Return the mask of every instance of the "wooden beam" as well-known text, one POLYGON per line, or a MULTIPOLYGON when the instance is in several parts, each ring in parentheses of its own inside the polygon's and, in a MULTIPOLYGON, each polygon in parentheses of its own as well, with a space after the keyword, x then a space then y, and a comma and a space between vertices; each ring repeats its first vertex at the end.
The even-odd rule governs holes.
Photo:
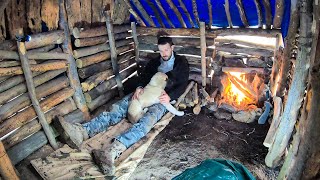
POLYGON ((59 0, 59 15, 60 19, 59 24, 60 28, 64 30, 65 39, 62 46, 64 53, 68 54, 68 59, 67 57, 68 65, 69 67, 67 72, 70 82, 71 87, 74 89, 73 97, 75 101, 77 106, 83 113, 85 117, 85 119, 89 120, 90 119, 90 115, 87 107, 85 101, 81 86, 80 85, 79 74, 78 76, 75 60, 72 54, 72 47, 71 42, 70 33, 67 20, 67 16, 65 6, 65 1, 63 0, 59 0))
POLYGON ((263 23, 262 22, 262 14, 261 5, 259 0, 254 0, 255 5, 256 7, 258 18, 258 28, 261 28, 263 23))
POLYGON ((89 104, 88 102, 88 106, 90 110, 91 111, 92 111, 101 106, 107 102, 112 99, 117 95, 118 95, 118 91, 115 87, 115 89, 110 90, 103 94, 98 97, 90 102, 89 104))
MULTIPOLYGON (((154 13, 157 20, 160 25, 160 27, 165 28, 165 26, 161 18, 160 14, 157 9, 155 5, 155 4, 150 1, 146 1, 151 8, 154 13)), ((132 21, 131 23, 131 29, 132 27, 132 21)))
POLYGON ((145 27, 146 25, 140 17, 133 9, 131 6, 130 2, 128 1, 130 0, 119 0, 121 1, 127 5, 128 9, 130 12, 134 17, 140 25, 141 26, 145 27))
POLYGON ((118 63, 117 56, 118 52, 117 51, 115 41, 113 34, 113 26, 110 17, 109 12, 105 11, 104 14, 106 18, 106 25, 108 33, 109 41, 110 46, 111 58, 113 73, 115 76, 117 82, 117 86, 119 93, 120 97, 122 98, 124 95, 123 90, 123 86, 120 75, 119 74, 119 67, 117 61, 118 63))
MULTIPOLYGON (((17 41, 17 45, 20 59, 21 59, 21 64, 25 78, 26 83, 29 96, 31 100, 33 107, 34 108, 37 115, 46 135, 50 144, 55 150, 58 149, 58 146, 54 136, 51 130, 50 129, 48 124, 45 118, 44 113, 40 106, 39 102, 36 95, 34 82, 33 81, 32 74, 28 58, 26 54, 26 50, 24 42, 21 42, 17 41)), ((23 28, 19 29, 17 35, 15 36, 19 37, 24 36, 23 29, 21 29, 23 28)))
POLYGON ((196 0, 192 0, 192 8, 194 16, 196 20, 198 26, 200 26, 199 19, 198 11, 197 8, 197 4, 196 0))
POLYGON ((225 12, 227 17, 228 23, 230 28, 233 28, 233 25, 231 16, 230 11, 229 0, 225 0, 224 9, 225 7, 225 12))
POLYGON ((219 37, 213 40, 218 43, 238 44, 251 47, 273 51, 275 50, 275 45, 262 44, 258 42, 254 42, 247 40, 249 41, 244 40, 240 40, 229 38, 222 37, 222 38, 219 37))
POLYGON ((188 11, 183 1, 181 0, 179 0, 180 7, 183 9, 183 12, 185 15, 185 17, 186 15, 192 27, 196 27, 195 26, 189 12, 188 11))
POLYGON ((238 53, 251 55, 256 56, 272 57, 274 54, 274 52, 272 51, 266 50, 264 49, 248 48, 235 45, 226 45, 228 44, 222 45, 218 45, 217 43, 216 48, 216 50, 219 51, 230 52, 228 53, 236 54, 238 53))
POLYGON ((266 23, 266 27, 267 29, 271 29, 272 21, 272 16, 270 2, 269 0, 262 0, 262 2, 264 6, 265 15, 266 23))
POLYGON ((179 21, 182 28, 187 28, 185 21, 184 21, 180 12, 177 7, 176 7, 172 1, 173 0, 166 0, 166 1, 169 5, 170 7, 174 12, 178 18, 179 21))
MULTIPOLYGON (((29 59, 40 60, 45 60, 52 59, 50 60, 57 59, 67 59, 67 54, 63 53, 53 52, 27 52, 27 55, 29 59)), ((0 59, 9 59, 20 60, 17 52, 13 51, 0 50, 0 59)))
POLYGON ((246 16, 244 8, 242 2, 242 0, 236 0, 236 4, 240 15, 241 20, 244 26, 245 27, 249 27, 249 26, 246 16))
POLYGON ((299 40, 299 46, 298 52, 299 56, 297 58, 291 86, 288 93, 288 97, 283 114, 281 117, 280 123, 276 133, 275 140, 268 153, 265 160, 267 167, 275 167, 279 162, 284 152, 287 147, 297 120, 300 111, 299 110, 304 96, 307 77, 309 71, 310 59, 311 52, 310 51, 310 44, 312 41, 312 31, 310 27, 312 26, 312 12, 310 7, 312 7, 312 3, 309 1, 303 1, 301 5, 300 27, 299 40))
POLYGON ((142 16, 148 23, 151 27, 156 27, 156 26, 153 21, 152 19, 145 10, 141 4, 138 0, 132 0, 132 2, 136 7, 138 9, 142 16))
POLYGON ((13 166, 11 161, 6 151, 2 142, 0 141, 0 174, 3 179, 8 180, 19 180, 19 178, 16 173, 15 170, 14 166, 13 166))
MULTIPOLYGON (((107 30, 108 29, 104 26, 98 26, 100 27, 88 28, 90 29, 76 28, 78 27, 73 28, 73 29, 72 33, 75 38, 85 38, 96 37, 108 35, 107 30)), ((116 25, 114 28, 114 33, 117 34, 127 32, 130 30, 130 25, 126 24, 122 25, 116 25)))
MULTIPOLYGON (((183 47, 191 46, 195 46, 199 47, 200 45, 200 37, 192 38, 194 37, 188 38, 190 37, 172 37, 172 42, 173 40, 174 45, 179 46, 185 46, 183 47)), ((148 35, 146 36, 138 36, 138 39, 139 43, 144 44, 157 44, 158 38, 154 36, 150 36, 148 35)), ((214 44, 215 40, 211 38, 206 38, 206 42, 207 46, 215 45, 214 44)))
POLYGON ((279 81, 279 75, 281 62, 282 64, 284 60, 283 51, 283 50, 284 49, 280 48, 282 40, 282 36, 280 35, 278 35, 276 41, 276 43, 274 59, 272 67, 272 71, 270 79, 270 88, 272 95, 272 97, 276 96, 276 93, 279 86, 278 87, 279 81))
POLYGON ((284 0, 276 0, 275 9, 275 13, 273 21, 273 28, 279 29, 280 28, 281 28, 283 13, 284 15, 284 8, 285 4, 284 0))
POLYGON ((136 62, 138 62, 140 56, 139 55, 139 50, 138 46, 139 48, 139 43, 138 38, 136 26, 135 22, 131 22, 132 35, 134 42, 135 58, 136 62))
POLYGON ((205 87, 206 85, 206 52, 207 48, 206 46, 205 29, 205 22, 200 22, 200 34, 201 50, 201 68, 202 74, 201 72, 202 76, 202 87, 205 87))
POLYGON ((213 28, 211 28, 213 24, 213 22, 212 18, 213 20, 212 15, 212 9, 211 0, 207 0, 208 7, 209 17, 209 21, 208 28, 211 29, 213 28))
MULTIPOLYGON (((94 37, 90 37, 86 38, 76 39, 74 43, 76 47, 79 47, 92 46, 108 42, 108 37, 107 35, 103 35, 103 36, 94 37)), ((131 34, 128 32, 119 32, 121 33, 117 33, 114 35, 115 39, 116 40, 127 39, 131 37, 131 34)))
POLYGON ((170 27, 171 28, 175 28, 175 27, 172 22, 171 20, 172 19, 168 17, 167 13, 164 9, 160 1, 161 0, 155 0, 156 3, 158 7, 168 23, 169 23, 170 27))

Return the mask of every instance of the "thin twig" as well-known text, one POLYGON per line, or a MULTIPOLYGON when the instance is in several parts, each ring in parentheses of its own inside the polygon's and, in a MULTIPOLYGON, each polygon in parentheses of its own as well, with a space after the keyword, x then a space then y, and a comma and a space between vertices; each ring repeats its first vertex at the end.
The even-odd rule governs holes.
POLYGON ((247 144, 249 143, 244 139, 238 137, 238 136, 234 136, 237 138, 243 141, 247 144))
POLYGON ((255 128, 253 128, 253 130, 246 135, 248 136, 253 133, 255 132, 255 128))

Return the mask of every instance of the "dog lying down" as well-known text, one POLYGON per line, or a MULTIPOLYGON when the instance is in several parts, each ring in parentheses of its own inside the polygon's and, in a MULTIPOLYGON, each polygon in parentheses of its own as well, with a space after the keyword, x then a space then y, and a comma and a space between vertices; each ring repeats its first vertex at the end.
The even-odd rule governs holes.
MULTIPOLYGON (((152 78, 149 83, 144 89, 143 93, 140 95, 138 99, 135 99, 131 101, 128 109, 128 119, 131 123, 135 123, 143 116, 146 111, 145 107, 146 108, 154 104, 159 103, 159 98, 164 90, 167 83, 168 78, 166 74, 159 72, 152 77, 152 78)), ((170 103, 165 103, 167 104, 163 104, 169 112, 170 112, 175 115, 179 116, 183 116, 184 112, 183 111, 179 111, 173 107, 170 103)))

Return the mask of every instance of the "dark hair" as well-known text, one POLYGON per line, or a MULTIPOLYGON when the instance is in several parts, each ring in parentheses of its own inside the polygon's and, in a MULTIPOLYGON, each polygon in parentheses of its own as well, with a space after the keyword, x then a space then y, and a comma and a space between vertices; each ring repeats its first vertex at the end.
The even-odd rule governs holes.
POLYGON ((158 45, 164 45, 168 43, 170 46, 174 45, 171 37, 159 37, 158 40, 158 45))

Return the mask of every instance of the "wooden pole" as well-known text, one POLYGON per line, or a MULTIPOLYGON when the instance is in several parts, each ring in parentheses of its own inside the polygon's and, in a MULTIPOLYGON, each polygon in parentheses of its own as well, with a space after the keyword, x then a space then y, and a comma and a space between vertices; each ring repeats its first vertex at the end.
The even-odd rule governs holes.
POLYGON ((1 177, 5 180, 19 180, 19 178, 15 172, 14 166, 13 166, 9 157, 4 147, 2 142, 0 140, 0 173, 1 177))
MULTIPOLYGON (((151 1, 147 1, 148 5, 152 8, 152 12, 153 11, 158 22, 162 28, 165 28, 165 26, 161 18, 160 14, 155 6, 156 5, 152 2, 151 1)), ((132 21, 131 23, 131 29, 132 27, 132 21)))
POLYGON ((260 2, 259 0, 254 0, 255 5, 257 10, 258 20, 258 28, 261 28, 262 26, 262 12, 260 2))
POLYGON ((283 54, 283 50, 281 49, 280 48, 282 40, 282 36, 281 35, 277 35, 276 42, 276 46, 274 52, 274 60, 272 68, 272 71, 270 79, 270 88, 272 95, 272 97, 276 96, 276 93, 279 86, 278 87, 279 80, 279 76, 280 66, 282 62, 284 59, 283 54))
POLYGON ((123 90, 123 86, 119 73, 119 69, 117 61, 117 51, 116 47, 115 42, 113 31, 113 25, 112 25, 110 16, 108 11, 105 11, 104 13, 106 20, 106 25, 108 33, 110 48, 111 55, 111 59, 113 71, 114 74, 117 82, 117 89, 118 87, 120 97, 123 97, 124 95, 123 90))
POLYGON ((137 35, 136 26, 135 22, 131 22, 132 36, 134 41, 135 57, 136 62, 140 61, 139 60, 139 56, 140 58, 139 53, 139 47, 138 49, 139 45, 138 37, 137 35))
POLYGON ((212 15, 212 9, 211 0, 207 0, 208 8, 209 16, 209 20, 208 29, 213 29, 211 28, 213 24, 213 22, 212 18, 213 20, 212 15))
POLYGON ((133 9, 130 4, 129 0, 119 0, 121 1, 127 5, 129 11, 134 17, 140 25, 141 26, 145 27, 146 25, 142 19, 140 17, 133 9))
MULTIPOLYGON (((18 40, 17 45, 18 49, 20 58, 21 60, 21 64, 24 74, 28 91, 32 104, 35 110, 41 124, 49 141, 50 144, 55 150, 58 149, 58 146, 54 136, 51 130, 50 129, 43 112, 41 108, 35 92, 35 87, 32 76, 32 73, 30 69, 30 66, 28 58, 26 54, 26 50, 24 42, 19 42, 18 40)), ((22 28, 18 30, 18 32, 17 36, 19 37, 24 36, 23 30, 22 28)))
POLYGON ((197 8, 197 4, 196 0, 192 0, 192 7, 193 13, 197 23, 198 27, 200 26, 199 19, 198 11, 197 8))
MULTIPOLYGON (((76 47, 81 47, 92 46, 108 42, 108 37, 107 35, 103 35, 105 36, 92 37, 77 39, 76 39, 74 43, 76 47)), ((128 32, 123 32, 113 35, 115 36, 115 40, 119 40, 129 38, 131 37, 131 34, 128 32)))
POLYGON ((270 2, 269 0, 262 0, 263 6, 264 4, 265 15, 266 23, 266 27, 267 29, 271 29, 272 20, 272 16, 270 2))
MULTIPOLYGON (((76 38, 87 38, 103 36, 108 35, 107 30, 105 26, 100 26, 98 27, 87 29, 74 28, 72 32, 73 32, 73 36, 76 38)), ((118 25, 114 27, 114 33, 117 34, 127 32, 130 30, 130 25, 124 24, 126 25, 118 25)))
POLYGON ((280 120, 280 123, 276 133, 275 140, 268 153, 265 160, 267 167, 275 167, 279 162, 288 144, 296 122, 304 95, 306 83, 310 62, 310 44, 312 41, 312 33, 311 29, 312 21, 312 15, 311 11, 312 3, 309 1, 302 1, 301 7, 300 26, 299 48, 298 53, 299 55, 296 61, 294 74, 293 75, 292 83, 288 93, 288 98, 285 107, 283 115, 280 120))
POLYGON ((141 4, 138 0, 132 0, 131 2, 134 4, 141 14, 144 19, 148 22, 149 26, 153 27, 157 27, 156 26, 152 19, 147 13, 141 4))
POLYGON ((168 16, 166 11, 164 10, 162 5, 160 1, 161 0, 155 0, 156 3, 158 7, 164 16, 167 22, 169 23, 170 27, 171 28, 175 28, 175 27, 171 21, 171 20, 168 16))
POLYGON ((183 9, 183 12, 187 17, 192 27, 196 27, 195 26, 189 12, 188 11, 183 1, 181 0, 179 0, 180 7, 183 9))
MULTIPOLYGON (((239 40, 231 38, 221 37, 219 37, 214 40, 217 43, 222 43, 235 44, 239 44, 243 45, 260 49, 264 49, 272 51, 274 51, 276 47, 275 45, 263 44, 258 42, 254 42, 246 40, 239 40)), ((278 34, 277 37, 282 35, 278 34)))
POLYGON ((177 8, 172 1, 173 0, 166 0, 166 1, 170 7, 175 13, 178 18, 179 21, 182 28, 187 28, 185 21, 184 21, 180 12, 177 8))
POLYGON ((227 17, 228 23, 230 28, 233 28, 232 20, 231 17, 229 4, 229 0, 225 0, 224 9, 225 7, 225 12, 227 17))
POLYGON ((241 20, 244 26, 245 27, 249 27, 249 26, 246 16, 244 8, 242 2, 242 0, 236 0, 236 3, 238 10, 239 11, 241 20))
POLYGON ((229 45, 229 44, 220 45, 216 44, 216 49, 217 51, 221 51, 228 52, 234 54, 240 53, 245 54, 257 56, 272 57, 274 55, 274 51, 267 50, 263 49, 251 48, 243 47, 232 44, 229 45))
POLYGON ((201 62, 202 78, 202 87, 205 87, 206 85, 206 52, 207 48, 206 46, 205 29, 205 22, 200 22, 200 34, 201 50, 201 62))
POLYGON ((284 14, 284 8, 285 4, 284 0, 276 0, 275 11, 275 15, 273 21, 273 28, 277 28, 277 29, 281 27, 283 14, 284 14))
POLYGON ((86 105, 84 97, 80 83, 79 77, 77 71, 76 64, 72 54, 72 50, 71 41, 68 24, 64 0, 59 0, 59 15, 60 13, 59 26, 64 30, 65 38, 65 39, 63 43, 63 51, 69 55, 67 59, 67 60, 69 64, 68 72, 68 76, 70 80, 70 84, 71 86, 75 91, 73 95, 73 97, 75 101, 78 108, 82 111, 84 115, 86 120, 90 120, 90 116, 87 105, 86 105))

